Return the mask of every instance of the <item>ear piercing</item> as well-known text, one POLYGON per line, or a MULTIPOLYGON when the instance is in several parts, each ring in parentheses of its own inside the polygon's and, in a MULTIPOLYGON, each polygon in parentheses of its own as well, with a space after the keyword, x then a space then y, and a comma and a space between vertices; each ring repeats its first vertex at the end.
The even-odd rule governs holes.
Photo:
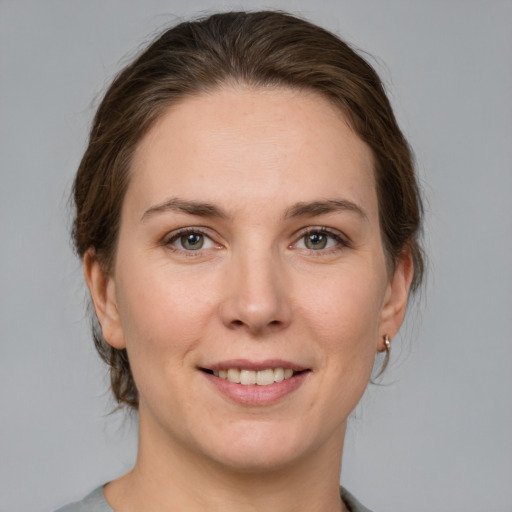
POLYGON ((388 335, 384 335, 384 339, 385 349, 387 353, 386 357, 389 358, 391 347, 391 342, 388 335))
POLYGON ((389 362, 390 357, 391 345, 391 341, 388 335, 386 333, 383 338, 384 338, 384 342, 386 354, 384 362, 381 369, 378 374, 377 377, 379 377, 385 370, 389 362))

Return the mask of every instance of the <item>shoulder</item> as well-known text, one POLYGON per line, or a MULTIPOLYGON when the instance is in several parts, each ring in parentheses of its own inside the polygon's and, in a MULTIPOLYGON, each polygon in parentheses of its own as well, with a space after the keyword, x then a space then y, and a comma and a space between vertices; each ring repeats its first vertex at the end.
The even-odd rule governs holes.
MULTIPOLYGON (((114 512, 105 499, 103 492, 103 486, 100 486, 82 500, 78 502, 71 503, 55 511, 56 512, 114 512)), ((340 487, 340 492, 342 499, 351 512, 372 512, 365 507, 352 495, 348 491, 342 487, 340 487)))
POLYGON ((346 505, 350 512, 372 512, 368 508, 364 507, 356 498, 345 489, 340 486, 340 491, 341 497, 345 505, 346 505))
POLYGON ((69 504, 55 511, 56 512, 114 512, 105 499, 103 492, 103 486, 100 486, 80 501, 69 504))

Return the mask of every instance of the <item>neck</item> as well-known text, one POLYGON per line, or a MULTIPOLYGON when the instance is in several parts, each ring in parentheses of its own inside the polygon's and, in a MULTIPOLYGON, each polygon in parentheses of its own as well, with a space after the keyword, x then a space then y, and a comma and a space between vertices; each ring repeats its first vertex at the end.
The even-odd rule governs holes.
POLYGON ((129 473, 105 486, 105 495, 112 508, 125 512, 144 510, 148 512, 184 510, 192 512, 255 512, 259 511, 292 512, 319 510, 337 512, 346 510, 339 497, 339 480, 344 431, 337 439, 337 443, 318 447, 302 459, 272 467, 247 470, 229 467, 199 454, 182 443, 174 443, 163 437, 161 432, 141 415, 139 437, 139 451, 135 466, 129 473))

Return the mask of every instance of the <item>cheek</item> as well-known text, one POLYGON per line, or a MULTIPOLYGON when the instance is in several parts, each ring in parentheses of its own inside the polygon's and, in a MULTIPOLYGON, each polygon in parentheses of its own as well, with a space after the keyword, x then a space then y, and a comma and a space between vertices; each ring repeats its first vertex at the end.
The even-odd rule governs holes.
POLYGON ((120 275, 118 280, 119 292, 118 308, 133 376, 139 391, 140 400, 147 404, 157 402, 167 401, 168 390, 173 388, 173 396, 178 397, 186 394, 185 390, 181 393, 183 370, 190 371, 192 359, 205 328, 204 324, 207 317, 208 301, 197 300, 197 290, 192 289, 189 283, 175 275, 172 280, 165 269, 159 267, 158 271, 150 272, 136 271, 120 275))
POLYGON ((327 334, 336 335, 342 338, 346 335, 359 333, 361 334, 373 332, 378 329, 384 290, 383 279, 374 272, 352 272, 339 272, 320 282, 305 284, 298 293, 303 297, 301 301, 301 314, 310 319, 317 329, 327 334))
POLYGON ((191 348, 198 342, 214 310, 215 297, 211 293, 216 289, 214 282, 215 276, 197 276, 193 280, 185 273, 181 273, 166 265, 150 266, 140 265, 137 270, 133 265, 127 265, 123 274, 119 273, 118 284, 118 306, 128 351, 134 355, 146 352, 146 357, 158 357, 163 353, 178 353, 191 348))
POLYGON ((303 298, 299 315, 304 319, 311 338, 316 340, 322 355, 321 366, 330 369, 329 376, 332 386, 337 387, 342 383, 345 389, 354 389, 356 394, 365 389, 372 369, 379 341, 380 316, 385 286, 385 273, 378 272, 372 267, 366 267, 357 272, 338 272, 329 279, 314 286, 304 286, 300 293, 303 298))

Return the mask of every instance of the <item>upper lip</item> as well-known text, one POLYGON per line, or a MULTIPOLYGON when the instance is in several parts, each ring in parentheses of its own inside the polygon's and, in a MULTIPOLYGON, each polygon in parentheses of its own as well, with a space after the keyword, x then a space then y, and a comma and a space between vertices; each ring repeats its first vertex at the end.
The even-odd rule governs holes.
POLYGON ((268 359, 260 361, 253 361, 245 359, 234 359, 232 360, 228 360, 205 366, 203 368, 215 371, 224 370, 228 370, 233 368, 257 371, 268 369, 282 368, 287 369, 291 369, 296 372, 307 370, 310 368, 294 362, 278 359, 268 359))

